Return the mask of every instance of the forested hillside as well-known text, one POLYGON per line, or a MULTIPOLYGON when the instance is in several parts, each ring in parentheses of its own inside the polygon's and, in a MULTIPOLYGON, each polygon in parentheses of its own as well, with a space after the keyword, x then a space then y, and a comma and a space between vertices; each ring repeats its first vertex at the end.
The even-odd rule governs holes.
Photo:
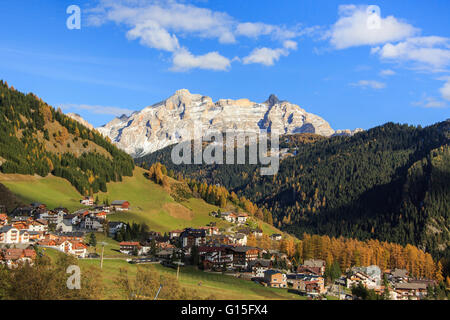
MULTIPOLYGON (((425 128, 389 123, 351 137, 336 137, 296 144, 296 156, 282 160, 277 176, 264 177, 259 174, 259 166, 241 165, 220 165, 216 166, 196 165, 174 166, 170 160, 170 147, 138 160, 144 166, 156 161, 162 162, 171 170, 179 171, 212 184, 218 183, 233 191, 270 210, 274 216, 274 225, 299 236, 304 232, 357 238, 363 240, 372 238, 404 244, 415 244, 438 257, 448 253, 450 242, 449 221, 450 179, 449 132, 450 120, 425 128)), ((292 147, 288 142, 293 139, 286 135, 282 140, 285 147, 292 147)))
POLYGON ((64 115, 60 110, 56 110, 31 93, 26 95, 9 86, 6 82, 0 81, 0 171, 4 173, 37 174, 43 176, 50 174, 67 179, 80 193, 85 195, 102 191, 106 191, 106 183, 112 181, 121 181, 122 176, 132 176, 134 165, 132 158, 108 141, 95 130, 90 130, 76 121, 64 115))

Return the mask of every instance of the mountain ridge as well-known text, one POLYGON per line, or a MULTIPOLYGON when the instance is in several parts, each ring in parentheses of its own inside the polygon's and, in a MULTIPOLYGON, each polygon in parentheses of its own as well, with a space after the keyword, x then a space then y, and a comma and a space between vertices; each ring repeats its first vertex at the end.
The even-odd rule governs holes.
POLYGON ((204 129, 223 132, 232 129, 258 133, 262 130, 277 130, 282 134, 305 133, 314 133, 328 137, 335 135, 351 135, 363 129, 334 131, 326 120, 314 114, 308 112, 296 104, 281 100, 273 94, 263 103, 252 102, 248 99, 220 99, 214 103, 211 97, 198 94, 193 94, 187 89, 180 89, 167 99, 135 112, 129 116, 123 115, 114 119, 96 130, 108 137, 120 148, 136 158, 180 142, 190 140, 189 131, 191 127, 199 121, 204 129))

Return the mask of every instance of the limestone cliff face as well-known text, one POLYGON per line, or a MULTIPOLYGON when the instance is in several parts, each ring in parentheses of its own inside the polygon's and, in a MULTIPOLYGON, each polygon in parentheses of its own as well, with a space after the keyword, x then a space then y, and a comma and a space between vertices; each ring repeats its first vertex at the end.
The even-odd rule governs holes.
POLYGON ((107 136, 121 148, 136 158, 176 143, 191 139, 185 132, 192 131, 193 124, 201 122, 203 130, 213 130, 223 132, 227 130, 240 130, 258 132, 262 129, 277 130, 280 134, 301 133, 314 133, 325 136, 332 136, 335 132, 325 120, 318 116, 307 112, 298 106, 285 101, 281 101, 272 94, 265 103, 256 103, 246 99, 234 100, 222 99, 214 103, 210 97, 192 93, 183 88, 167 99, 161 102, 134 113, 130 117, 122 116, 97 129, 104 135, 107 136))

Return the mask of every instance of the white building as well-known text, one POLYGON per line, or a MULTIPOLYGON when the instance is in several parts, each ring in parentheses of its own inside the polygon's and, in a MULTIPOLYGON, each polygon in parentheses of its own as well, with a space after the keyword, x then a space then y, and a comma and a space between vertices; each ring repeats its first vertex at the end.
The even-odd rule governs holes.
POLYGON ((11 226, 5 226, 1 228, 0 229, 0 243, 10 244, 17 243, 21 243, 21 239, 19 230, 11 226))
POLYGON ((240 214, 238 214, 236 219, 237 223, 241 224, 245 224, 248 218, 248 215, 244 213, 240 214))
POLYGON ((234 237, 234 239, 235 243, 241 245, 241 246, 245 246, 247 243, 247 236, 245 234, 241 233, 237 233, 234 237))
POLYGON ((94 204, 94 198, 90 196, 86 196, 84 199, 80 200, 80 203, 86 206, 93 206, 94 204))
POLYGON ((61 222, 56 225, 56 230, 63 233, 72 232, 73 230, 73 226, 71 222, 67 220, 63 219, 61 222))
POLYGON ((46 220, 40 219, 36 219, 38 220, 35 220, 29 225, 28 230, 29 231, 44 232, 48 231, 48 224, 46 220))

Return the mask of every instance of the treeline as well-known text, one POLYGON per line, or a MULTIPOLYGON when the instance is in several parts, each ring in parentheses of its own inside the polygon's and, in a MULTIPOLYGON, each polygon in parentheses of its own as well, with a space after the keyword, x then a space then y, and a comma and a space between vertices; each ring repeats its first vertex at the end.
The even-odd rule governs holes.
POLYGON ((140 224, 133 222, 132 224, 126 223, 124 228, 120 229, 115 235, 115 240, 119 242, 126 241, 146 241, 148 237, 148 233, 150 229, 148 225, 144 223, 140 224))
POLYGON ((50 174, 66 179, 83 195, 91 194, 106 190, 106 183, 113 181, 121 181, 123 176, 129 176, 133 174, 134 164, 132 158, 124 152, 120 150, 96 131, 87 128, 78 122, 64 115, 60 110, 56 110, 31 93, 26 95, 9 86, 6 82, 0 81, 0 161, 0 169, 2 173, 36 174, 43 176, 50 174), (93 144, 104 149, 108 154, 88 151, 81 152, 81 156, 77 157, 71 152, 49 151, 45 144, 53 144, 55 150, 62 149, 70 150, 71 146, 80 139, 85 149, 89 144, 93 144), (56 131, 50 135, 50 129, 56 131))
POLYGON ((411 275, 417 278, 425 278, 438 280, 439 282, 443 280, 442 269, 442 263, 434 261, 431 255, 416 247, 411 245, 402 246, 398 244, 371 240, 362 241, 354 239, 340 237, 336 238, 326 236, 310 235, 305 233, 300 241, 295 242, 294 238, 286 238, 281 241, 280 246, 280 250, 292 258, 299 262, 309 259, 321 259, 327 262, 327 266, 332 266, 334 262, 337 262, 343 271, 351 267, 377 265, 383 270, 397 268, 407 269, 411 275))
POLYGON ((187 184, 192 195, 201 199, 210 204, 215 205, 225 210, 230 205, 240 208, 259 220, 263 221, 273 226, 273 220, 271 212, 264 207, 260 208, 244 196, 238 197, 234 191, 230 193, 226 188, 220 185, 213 185, 193 179, 185 178, 180 174, 175 174, 173 170, 168 171, 165 165, 158 162, 150 165, 148 176, 150 179, 163 186, 170 189, 169 177, 173 179, 177 179, 178 182, 183 182, 187 184))

